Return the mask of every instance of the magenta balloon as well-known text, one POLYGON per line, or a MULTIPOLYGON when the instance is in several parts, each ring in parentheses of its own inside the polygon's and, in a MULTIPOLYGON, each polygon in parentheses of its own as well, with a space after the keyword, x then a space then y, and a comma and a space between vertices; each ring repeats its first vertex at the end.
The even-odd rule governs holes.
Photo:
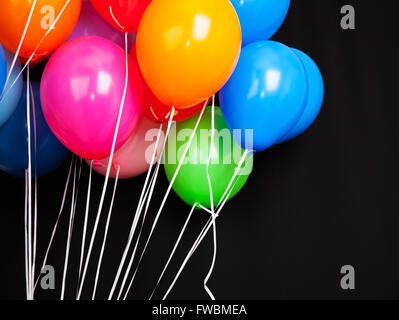
MULTIPOLYGON (((156 143, 157 138, 160 128, 160 124, 152 121, 143 116, 139 123, 138 127, 125 144, 115 153, 110 173, 110 177, 115 178, 118 166, 120 167, 119 177, 122 179, 126 179, 135 177, 147 172, 150 166, 156 143)), ((109 158, 107 158, 93 163, 93 169, 104 176, 106 174, 109 158)), ((160 139, 158 143, 157 151, 154 163, 158 160, 161 153, 165 137, 165 129, 160 134, 160 139)), ((90 161, 85 161, 90 165, 90 161)))
MULTIPOLYGON (((102 18, 92 6, 89 0, 83 0, 81 10, 80 16, 78 22, 70 36, 67 41, 83 36, 99 36, 107 39, 112 41, 120 46, 124 49, 125 45, 124 34, 118 30, 113 27, 102 18)), ((130 49, 134 41, 134 35, 129 33, 129 37, 128 48, 130 49)))
MULTIPOLYGON (((52 131, 66 147, 79 156, 86 159, 95 160, 107 157, 110 153, 124 88, 125 82, 125 53, 121 48, 109 40, 94 36, 76 38, 66 43, 55 52, 47 64, 43 73, 41 85, 41 98, 43 113, 52 131)), ((128 56, 129 78, 125 102, 116 143, 116 149, 123 145, 128 139, 138 124, 142 114, 143 104, 143 85, 140 73, 135 63, 128 56)))

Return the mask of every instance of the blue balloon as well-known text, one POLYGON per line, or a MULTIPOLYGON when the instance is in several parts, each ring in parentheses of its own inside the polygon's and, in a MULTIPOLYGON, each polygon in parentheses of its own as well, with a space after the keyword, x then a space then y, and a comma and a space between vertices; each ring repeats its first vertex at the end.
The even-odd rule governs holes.
POLYGON ((241 25, 243 46, 257 41, 270 39, 277 31, 281 26, 284 21, 289 9, 290 4, 290 0, 231 0, 231 1, 237 12, 241 25))
MULTIPOLYGON (((21 97, 23 86, 23 82, 21 75, 10 90, 10 87, 17 77, 21 70, 21 66, 18 60, 17 60, 12 72, 10 78, 4 91, 4 95, 0 101, 0 127, 7 121, 15 110, 19 101, 21 97)), ((14 57, 14 54, 4 48, 4 52, 7 65, 7 72, 9 71, 14 57)))
POLYGON ((5 83, 7 75, 7 66, 6 62, 2 45, 0 43, 0 95, 3 90, 5 83))
MULTIPOLYGON (((26 94, 22 94, 22 96, 15 111, 8 121, 0 128, 0 169, 11 175, 22 178, 25 177, 25 169, 28 168, 28 143, 26 113, 26 94)), ((40 101, 40 85, 37 83, 32 83, 35 106, 36 132, 36 145, 37 151, 35 154, 34 143, 34 122, 33 111, 31 111, 30 121, 31 131, 32 169, 33 174, 36 172, 38 176, 43 176, 53 171, 62 164, 69 152, 53 134, 50 130, 46 122, 42 113, 40 101)))
POLYGON ((298 56, 288 47, 280 43, 272 41, 261 41, 247 46, 243 48, 238 64, 231 78, 220 92, 221 109, 225 120, 233 134, 237 138, 234 131, 238 129, 241 135, 239 143, 245 149, 250 149, 248 145, 249 141, 245 137, 248 129, 253 131, 253 151, 262 151, 273 145, 293 128, 300 118, 304 110, 308 94, 308 82, 305 70, 298 56))
POLYGON ((294 138, 301 134, 309 128, 316 119, 319 113, 322 106, 324 95, 324 87, 323 78, 321 73, 316 63, 307 55, 301 51, 296 49, 292 49, 297 55, 301 60, 307 74, 309 91, 308 92, 308 97, 304 112, 298 122, 279 142, 280 143, 294 138))

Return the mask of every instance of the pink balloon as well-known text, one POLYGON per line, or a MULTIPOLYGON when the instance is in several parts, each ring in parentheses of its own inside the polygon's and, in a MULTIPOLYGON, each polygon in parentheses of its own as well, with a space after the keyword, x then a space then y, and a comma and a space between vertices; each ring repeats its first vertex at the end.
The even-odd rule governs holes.
MULTIPOLYGON (((94 36, 94 35, 103 37, 112 41, 120 46, 124 49, 125 47, 124 33, 118 30, 113 27, 102 18, 93 7, 89 0, 83 0, 81 10, 80 16, 77 24, 75 28, 70 36, 67 41, 74 39, 81 36, 94 36)), ((134 35, 129 33, 129 39, 128 48, 130 49, 134 41, 134 35)))
MULTIPOLYGON (((138 126, 138 127, 128 140, 114 155, 113 164, 110 171, 110 177, 115 178, 116 176, 118 166, 120 167, 119 178, 126 179, 135 177, 147 172, 150 167, 151 162, 160 128, 160 124, 152 121, 143 116, 138 126)), ((109 158, 108 158, 93 163, 93 169, 104 176, 106 174, 109 158)), ((154 161, 154 165, 158 160, 161 153, 165 137, 165 129, 160 134, 160 138, 158 144, 156 156, 154 161)), ((86 161, 90 166, 90 161, 86 160, 86 161)))
MULTIPOLYGON (((73 152, 83 158, 93 160, 101 159, 109 156, 111 149, 125 83, 125 53, 121 48, 109 40, 94 36, 76 38, 66 43, 56 51, 47 64, 43 73, 41 84, 41 98, 43 113, 52 131, 65 146, 73 152)), ((143 102, 143 84, 138 68, 132 60, 128 58, 129 78, 124 106, 116 143, 116 150, 126 142, 138 124, 142 114, 143 102)))

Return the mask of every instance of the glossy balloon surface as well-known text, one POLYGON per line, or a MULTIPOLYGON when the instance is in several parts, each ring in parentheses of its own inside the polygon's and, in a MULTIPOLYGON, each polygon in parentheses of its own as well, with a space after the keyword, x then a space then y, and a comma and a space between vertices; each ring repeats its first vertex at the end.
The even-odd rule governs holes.
MULTIPOLYGON (((143 104, 144 115, 149 119, 156 122, 161 123, 168 123, 172 111, 172 107, 164 104, 154 95, 148 86, 143 80, 144 90, 144 106, 143 104)), ((175 109, 173 116, 173 122, 178 122, 186 120, 192 117, 200 112, 208 104, 209 98, 207 100, 189 108, 181 109, 175 109)), ((130 55, 134 61, 138 64, 136 50, 136 43, 134 43, 130 52, 130 55)))
MULTIPOLYGON (((115 178, 119 166, 119 178, 126 179, 135 177, 147 172, 150 167, 158 135, 159 133, 160 137, 157 148, 157 152, 153 162, 155 165, 162 151, 165 137, 165 128, 160 132, 160 124, 152 121, 144 117, 142 117, 138 126, 135 131, 122 147, 117 150, 113 158, 113 163, 110 172, 110 177, 115 178)), ((94 162, 93 167, 95 171, 105 176, 106 174, 109 158, 94 162)))
MULTIPOLYGON (((26 34, 19 53, 20 57, 28 59, 35 50, 37 48, 32 60, 33 62, 44 60, 67 39, 72 32, 78 20, 81 7, 81 0, 71 0, 66 6, 66 1, 54 0, 37 0, 33 12, 26 34), (43 38, 55 21, 54 27, 45 38, 43 38), (56 21, 58 15, 59 19, 56 21)), ((33 4, 33 0, 2 0, 0 3, 0 41, 6 48, 15 53, 16 52, 25 28, 33 4)))
POLYGON ((239 57, 241 45, 241 31, 239 21, 234 8, 228 0, 156 0, 151 2, 144 14, 137 35, 137 55, 140 68, 146 82, 153 93, 165 105, 180 108, 187 108, 202 102, 217 92, 226 82, 234 70, 239 57))
MULTIPOLYGON (((173 189, 182 200, 191 206, 196 203, 211 208, 210 191, 207 176, 207 164, 210 150, 212 150, 211 161, 209 167, 209 174, 212 186, 212 190, 214 206, 218 204, 235 172, 242 157, 244 152, 235 142, 224 120, 219 107, 215 107, 215 134, 213 142, 211 137, 212 121, 212 107, 207 107, 201 120, 188 153, 187 153, 182 166, 173 185, 173 189)), ((169 136, 165 152, 165 164, 164 166, 167 177, 170 183, 173 176, 177 169, 179 162, 182 158, 183 153, 198 119, 198 115, 186 121, 181 122, 176 125, 169 136)), ((252 170, 252 166, 253 156, 248 156, 241 170, 229 199, 236 195, 242 188, 246 182, 252 170)))
MULTIPOLYGON (((93 7, 89 0, 82 0, 82 7, 79 19, 72 33, 67 40, 71 40, 81 36, 99 36, 107 39, 117 44, 124 49, 125 47, 125 37, 124 33, 118 30, 113 27, 102 18, 93 7)), ((132 46, 134 39, 134 35, 128 35, 128 49, 132 46)))
MULTIPOLYGON (((76 38, 66 43, 51 57, 44 70, 41 85, 43 112, 50 127, 56 135, 71 151, 85 159, 96 160, 107 157, 110 153, 124 90, 126 70, 125 53, 119 46, 109 40, 94 36, 76 38)), ((128 56, 128 75, 129 79, 116 144, 116 149, 122 146, 131 135, 137 126, 142 115, 143 94, 142 81, 138 68, 128 56)))
MULTIPOLYGON (((21 97, 23 84, 22 76, 18 78, 17 77, 21 70, 21 66, 19 62, 20 61, 16 61, 12 72, 9 80, 5 89, 4 90, 4 94, 0 101, 0 127, 8 120, 15 110, 19 101, 21 97), (15 83, 11 88, 11 86, 16 79, 17 79, 15 83)), ((4 54, 7 65, 6 74, 9 71, 14 57, 14 54, 4 48, 4 54)))
POLYGON ((290 4, 290 0, 230 0, 234 6, 239 17, 241 25, 243 38, 243 46, 258 41, 270 39, 282 25, 288 12, 290 4))
POLYGON ((111 25, 115 28, 121 31, 133 33, 137 31, 141 18, 144 12, 151 1, 152 0, 91 0, 91 2, 100 15, 111 25))
POLYGON ((5 53, 1 44, 0 45, 0 91, 2 91, 4 87, 7 75, 7 65, 5 55, 5 53))
MULTIPOLYGON (((40 87, 38 83, 32 83, 32 87, 34 98, 34 105, 31 99, 30 125, 31 133, 32 171, 33 177, 35 173, 39 176, 43 176, 52 172, 62 164, 69 152, 53 134, 49 128, 43 116, 40 103, 40 87), (34 129, 36 126, 36 153, 35 150, 34 129), (33 114, 33 107, 35 111, 33 114)), ((27 102, 26 101, 26 84, 24 91, 16 109, 10 118, 0 129, 0 169, 11 175, 21 178, 25 178, 25 171, 28 167, 28 135, 26 115, 27 102)))
POLYGON ((274 41, 261 41, 244 47, 237 67, 233 75, 220 93, 220 99, 223 115, 232 132, 235 128, 241 132, 241 143, 244 149, 247 143, 246 131, 251 131, 253 135, 253 150, 262 151, 273 145, 293 128, 300 118, 305 108, 308 94, 308 82, 305 70, 300 59, 289 47, 274 41))
POLYGON ((297 55, 301 60, 306 72, 308 80, 308 84, 309 90, 308 97, 305 109, 301 117, 297 123, 279 142, 283 142, 294 138, 301 134, 305 131, 311 126, 318 116, 322 106, 324 95, 324 84, 322 75, 317 65, 308 55, 301 51, 296 49, 292 49, 297 55))

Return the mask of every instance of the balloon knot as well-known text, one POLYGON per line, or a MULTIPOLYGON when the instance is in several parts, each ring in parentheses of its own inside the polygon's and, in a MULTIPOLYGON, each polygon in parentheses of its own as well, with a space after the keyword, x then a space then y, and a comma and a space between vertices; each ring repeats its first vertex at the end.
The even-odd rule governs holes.
POLYGON ((98 160, 93 160, 92 165, 94 167, 100 167, 104 165, 98 160))

